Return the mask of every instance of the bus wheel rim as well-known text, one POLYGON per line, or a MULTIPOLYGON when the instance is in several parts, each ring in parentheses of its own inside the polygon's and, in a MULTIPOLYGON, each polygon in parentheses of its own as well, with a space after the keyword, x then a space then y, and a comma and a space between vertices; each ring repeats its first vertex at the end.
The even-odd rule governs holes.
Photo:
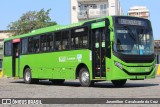
POLYGON ((26 80, 29 81, 30 79, 30 72, 26 72, 26 80))
POLYGON ((83 83, 87 83, 89 80, 89 73, 87 72, 83 72, 82 75, 82 81, 83 83))

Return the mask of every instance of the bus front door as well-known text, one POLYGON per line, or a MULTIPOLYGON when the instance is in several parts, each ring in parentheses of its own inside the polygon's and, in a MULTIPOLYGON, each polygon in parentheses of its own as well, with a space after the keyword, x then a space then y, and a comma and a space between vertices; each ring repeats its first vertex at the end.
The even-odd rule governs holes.
POLYGON ((93 79, 100 78, 100 79, 104 79, 105 76, 106 78, 106 74, 105 59, 106 50, 105 47, 105 28, 99 28, 97 29, 93 29, 92 32, 92 65, 93 79))
POLYGON ((13 43, 12 54, 12 77, 18 77, 19 75, 19 56, 20 44, 20 40, 16 39, 18 40, 13 40, 12 43, 13 43))

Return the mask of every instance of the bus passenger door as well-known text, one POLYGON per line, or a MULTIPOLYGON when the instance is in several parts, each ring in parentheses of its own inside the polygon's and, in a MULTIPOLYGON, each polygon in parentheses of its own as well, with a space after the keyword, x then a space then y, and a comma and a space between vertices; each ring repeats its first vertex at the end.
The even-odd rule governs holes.
POLYGON ((18 77, 19 75, 19 61, 20 47, 20 39, 16 39, 12 40, 13 45, 12 50, 12 77, 18 77))
POLYGON ((105 43, 106 45, 105 41, 106 39, 105 32, 105 28, 96 28, 98 29, 93 29, 92 32, 92 38, 91 36, 92 40, 92 66, 93 76, 94 80, 96 78, 104 79, 102 78, 106 77, 106 73, 105 60, 106 49, 105 46, 106 48, 105 43))

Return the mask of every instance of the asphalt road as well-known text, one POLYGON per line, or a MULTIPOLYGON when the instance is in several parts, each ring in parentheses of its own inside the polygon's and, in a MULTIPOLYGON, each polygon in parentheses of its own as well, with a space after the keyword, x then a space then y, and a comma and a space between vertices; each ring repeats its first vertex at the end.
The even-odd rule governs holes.
MULTIPOLYGON (((52 83, 48 81, 41 81, 37 84, 26 84, 21 80, 17 79, 17 80, 10 78, 1 78, 0 81, 0 98, 160 98, 160 77, 156 77, 155 79, 151 79, 134 81, 127 81, 127 82, 123 88, 115 88, 110 81, 106 82, 95 83, 94 87, 81 87, 79 82, 77 81, 79 80, 71 81, 65 81, 64 85, 59 85, 61 86, 56 85, 52 85, 52 83)), ((86 105, 88 106, 95 107, 100 106, 98 105, 86 105)), ((21 107, 21 105, 11 105, 17 107, 21 107)), ((57 104, 53 106, 59 107, 63 105, 57 105, 57 104)), ((62 106, 70 107, 71 105, 67 104, 69 105, 64 105, 62 106)), ((12 106, 10 105, 0 105, 0 107, 3 106, 12 106)), ((45 107, 53 105, 42 105, 45 107)), ((151 107, 152 105, 141 105, 151 107)), ((124 107, 127 106, 131 106, 129 105, 123 105, 124 107)), ((83 106, 81 105, 73 105, 76 106, 83 106)), ((158 107, 159 105, 153 105, 154 106, 158 107)), ((106 107, 106 105, 100 105, 102 106, 106 107)), ((115 106, 120 106, 118 105, 112 105, 115 106)))

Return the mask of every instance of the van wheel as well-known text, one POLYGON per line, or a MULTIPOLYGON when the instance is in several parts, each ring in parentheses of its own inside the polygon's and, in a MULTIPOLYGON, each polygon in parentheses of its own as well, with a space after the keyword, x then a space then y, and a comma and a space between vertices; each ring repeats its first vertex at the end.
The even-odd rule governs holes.
POLYGON ((79 74, 79 78, 81 86, 85 87, 89 87, 94 85, 94 82, 90 80, 90 75, 88 69, 84 67, 85 68, 81 68, 79 74))
POLYGON ((112 80, 112 84, 116 87, 123 87, 125 84, 127 80, 128 79, 123 79, 125 80, 112 80))
POLYGON ((40 81, 37 79, 32 79, 32 76, 30 68, 26 68, 28 69, 25 69, 24 76, 24 82, 28 84, 37 83, 40 81))

